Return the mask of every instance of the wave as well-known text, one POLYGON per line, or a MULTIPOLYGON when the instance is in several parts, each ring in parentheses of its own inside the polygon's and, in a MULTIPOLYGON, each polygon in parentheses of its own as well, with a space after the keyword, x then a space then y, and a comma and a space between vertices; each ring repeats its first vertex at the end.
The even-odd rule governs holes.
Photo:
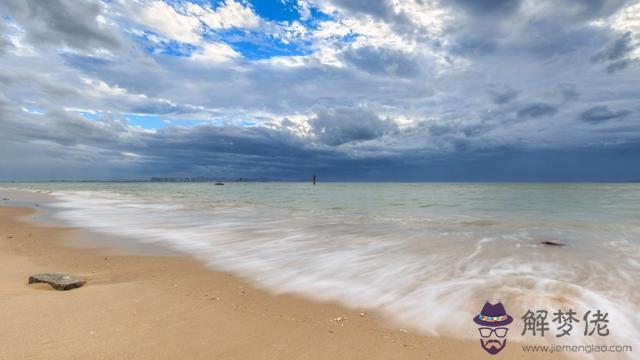
POLYGON ((204 207, 177 200, 117 194, 109 191, 54 191, 54 216, 72 225, 125 237, 140 243, 152 243, 194 256, 214 269, 236 272, 261 287, 276 293, 294 293, 319 301, 336 301, 352 308, 377 308, 400 326, 431 334, 476 339, 476 330, 471 321, 486 301, 502 301, 514 318, 512 341, 539 341, 544 339, 519 337, 522 327, 520 317, 528 310, 544 309, 552 312, 571 308, 579 313, 598 310, 609 313, 611 336, 596 339, 583 336, 580 329, 566 342, 579 343, 637 344, 640 337, 640 292, 630 285, 637 277, 640 266, 640 250, 630 231, 598 233, 597 229, 577 227, 550 227, 536 221, 529 223, 483 218, 446 221, 401 223, 374 217, 350 216, 344 211, 325 213, 298 211, 279 206, 267 207, 253 205, 204 207), (551 248, 539 245, 539 239, 550 236, 570 244, 567 248, 551 248))

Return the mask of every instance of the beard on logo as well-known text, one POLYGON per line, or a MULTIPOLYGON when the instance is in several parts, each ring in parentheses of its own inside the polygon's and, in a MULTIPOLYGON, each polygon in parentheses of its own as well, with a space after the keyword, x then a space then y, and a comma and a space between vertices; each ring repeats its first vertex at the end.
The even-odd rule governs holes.
POLYGON ((505 347, 507 339, 501 341, 492 339, 488 340, 484 340, 480 340, 482 348, 489 353, 493 355, 498 353, 499 352, 505 347))

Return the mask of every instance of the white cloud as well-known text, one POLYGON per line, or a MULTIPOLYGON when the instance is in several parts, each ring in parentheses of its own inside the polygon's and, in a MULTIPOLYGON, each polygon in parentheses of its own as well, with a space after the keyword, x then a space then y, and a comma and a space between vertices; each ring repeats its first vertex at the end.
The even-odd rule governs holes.
POLYGON ((444 33, 445 24, 453 18, 449 11, 442 7, 438 6, 437 2, 431 1, 396 1, 394 4, 394 9, 397 14, 401 12, 407 15, 414 25, 433 35, 440 35, 444 33))
MULTIPOLYGON (((172 39, 182 42, 195 44, 200 42, 201 24, 197 17, 182 14, 176 11, 173 7, 162 1, 154 1, 142 9, 137 17, 139 22, 172 39)), ((139 13, 134 10, 133 13, 139 13)))
POLYGON ((280 30, 278 36, 284 43, 288 43, 293 40, 305 38, 308 34, 308 29, 301 23, 297 21, 294 21, 289 24, 285 25, 279 27, 280 30))
POLYGON ((123 88, 117 86, 111 86, 102 80, 86 78, 87 77, 81 77, 82 82, 88 86, 94 91, 96 96, 119 96, 127 94, 127 90, 123 88))
POLYGON ((608 18, 600 19, 591 22, 590 25, 597 28, 607 28, 612 29, 622 34, 627 33, 631 33, 632 42, 635 49, 630 54, 630 58, 640 59, 640 3, 632 4, 621 9, 608 18))
POLYGON ((214 10, 210 8, 201 6, 193 3, 187 3, 185 7, 187 12, 193 16, 197 17, 201 21, 214 30, 220 29, 239 28, 253 29, 259 27, 261 23, 261 18, 255 14, 253 10, 249 6, 245 6, 233 0, 226 0, 223 4, 214 10))
MULTIPOLYGON (((203 38, 204 24, 214 30, 233 28, 243 28, 250 29, 259 27, 262 21, 249 6, 245 6, 233 0, 227 0, 215 10, 209 7, 204 7, 189 1, 180 7, 174 7, 162 1, 154 1, 146 4, 140 9, 129 8, 132 13, 137 13, 136 20, 140 23, 159 33, 162 37, 199 46, 199 50, 193 53, 191 58, 198 61, 215 62, 223 62, 241 56, 228 45, 222 42, 209 42, 203 38)), ((166 40, 152 34, 145 37, 150 41, 156 43, 160 43, 166 40)))
MULTIPOLYGON (((417 55, 422 56, 435 66, 437 72, 439 73, 454 66, 464 67, 464 59, 457 59, 449 53, 446 57, 442 49, 435 49, 423 41, 400 33, 389 23, 367 16, 358 18, 354 17, 340 18, 336 20, 330 20, 321 22, 318 27, 311 35, 315 52, 313 56, 324 64, 336 66, 344 66, 340 57, 341 52, 348 48, 355 49, 367 47, 396 50, 409 56, 417 55), (345 37, 353 37, 351 42, 344 42, 345 37)), ((429 33, 434 36, 443 30, 441 20, 434 19, 445 12, 433 10, 428 11, 421 7, 423 11, 422 15, 416 14, 414 9, 413 17, 421 19, 420 26, 431 26, 429 33)), ((409 7, 403 10, 413 9, 409 7)))
POLYGON ((310 18, 311 16, 311 11, 310 6, 311 6, 307 0, 298 0, 297 3, 297 9, 300 14, 302 20, 306 20, 310 18))
POLYGON ((640 3, 636 3, 622 9, 613 16, 612 27, 618 31, 623 33, 630 32, 634 38, 636 46, 634 50, 631 54, 632 58, 640 59, 640 3))
POLYGON ((137 158, 141 157, 141 155, 131 152, 121 152, 121 156, 122 155, 125 157, 133 158, 137 158))
MULTIPOLYGON (((631 4, 611 16, 605 11, 599 27, 584 27, 594 16, 577 22, 548 16, 547 9, 522 8, 495 24, 495 17, 472 18, 473 12, 446 13, 453 8, 431 9, 428 1, 393 2, 394 11, 377 14, 341 8, 330 14, 330 22, 324 16, 311 19, 315 26, 305 27, 306 22, 277 22, 259 18, 244 0, 217 2, 220 6, 190 4, 185 0, 167 3, 156 0, 121 0, 103 3, 105 11, 96 18, 98 26, 116 24, 128 46, 109 48, 112 54, 106 61, 96 61, 96 55, 104 41, 91 48, 80 46, 80 51, 91 51, 91 55, 58 51, 69 43, 55 38, 41 44, 32 40, 34 26, 24 26, 29 19, 23 20, 24 33, 5 31, 5 52, 0 59, 0 106, 15 106, 17 115, 36 119, 34 111, 59 107, 72 112, 92 112, 105 121, 133 115, 152 115, 180 126, 170 131, 187 131, 188 125, 210 121, 212 125, 226 125, 198 130, 205 131, 263 131, 265 127, 283 131, 272 133, 295 141, 308 135, 313 108, 369 107, 381 118, 393 119, 399 130, 366 142, 367 147, 376 151, 433 150, 453 151, 505 145, 510 146, 557 143, 557 147, 599 142, 637 142, 636 120, 638 67, 633 63, 611 77, 601 64, 590 61, 588 55, 603 50, 628 31, 639 34, 640 4, 631 4), (612 112, 628 111, 630 116, 595 125, 577 121, 580 114, 595 105, 609 106, 612 112), (516 114, 528 104, 544 100, 559 108, 557 115, 528 120, 518 119, 516 114), (264 48, 267 59, 234 61, 242 56, 227 44, 241 39, 264 48), (496 84, 512 86, 519 95, 512 102, 494 103, 486 90, 496 84), (21 43, 32 46, 36 56, 21 57, 15 52, 21 43), (566 84, 574 95, 561 93, 557 84, 566 84), (493 30, 498 26, 509 29, 511 34, 493 30), (468 66, 450 67, 466 59, 468 66), (170 39, 194 45, 173 44, 170 39), (269 56, 288 52, 294 56, 269 56), (230 28, 253 31, 223 31, 230 28), (55 52, 46 44, 56 44, 55 52), (576 135, 568 137, 569 128, 576 135)), ((152 154, 126 143, 120 150, 144 155, 152 154)), ((339 151, 360 151, 365 145, 340 145, 339 151)), ((43 130, 32 136, 48 138, 48 131, 43 130)))
POLYGON ((45 113, 43 111, 35 109, 30 109, 25 107, 21 107, 21 110, 28 113, 38 115, 44 115, 45 113))
POLYGON ((304 66, 308 63, 309 57, 307 56, 279 56, 273 57, 267 59, 261 60, 258 62, 270 64, 275 66, 288 67, 300 67, 304 66))
MULTIPOLYGON (((7 21, 6 26, 7 33, 5 36, 6 41, 11 45, 9 51, 18 56, 32 56, 36 54, 33 47, 26 43, 25 42, 25 31, 16 24, 7 21)), ((3 30, 0 26, 0 31, 3 30)), ((0 35, 0 39, 2 39, 1 34, 0 35)))
POLYGON ((192 55, 192 59, 201 61, 210 62, 224 62, 240 56, 235 50, 228 45, 224 43, 207 43, 202 46, 201 50, 197 52, 192 55))
POLYGON ((10 35, 6 37, 9 42, 12 46, 11 52, 18 56, 32 56, 36 54, 33 47, 29 45, 24 43, 22 36, 16 35, 10 35))
POLYGON ((640 36, 640 3, 636 3, 628 6, 622 9, 613 16, 613 22, 612 26, 617 30, 623 32, 631 31, 633 33, 640 36))
POLYGON ((351 17, 334 20, 329 20, 320 23, 317 30, 313 31, 313 37, 318 41, 339 40, 350 35, 354 35, 354 40, 351 46, 358 47, 370 46, 387 48, 399 50, 406 52, 412 52, 419 48, 424 48, 425 44, 420 44, 399 34, 393 29, 392 24, 377 20, 371 17, 363 17, 359 18, 351 17))

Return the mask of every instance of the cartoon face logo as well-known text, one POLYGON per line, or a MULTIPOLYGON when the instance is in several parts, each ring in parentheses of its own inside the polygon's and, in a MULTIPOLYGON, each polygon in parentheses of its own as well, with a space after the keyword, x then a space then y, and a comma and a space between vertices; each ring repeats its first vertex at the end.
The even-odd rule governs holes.
POLYGON ((513 318, 507 314, 502 303, 490 304, 488 301, 483 307, 479 315, 475 316, 473 320, 476 324, 480 325, 478 328, 481 338, 480 339, 481 347, 490 354, 494 355, 500 352, 506 346, 507 340, 506 338, 508 330, 506 326, 512 322, 513 318))

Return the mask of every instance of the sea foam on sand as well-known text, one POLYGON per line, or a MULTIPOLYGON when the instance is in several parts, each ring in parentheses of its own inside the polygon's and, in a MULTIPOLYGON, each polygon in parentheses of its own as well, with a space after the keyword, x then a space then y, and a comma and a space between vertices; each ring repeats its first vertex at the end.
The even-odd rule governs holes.
POLYGON ((384 209, 379 209, 385 216, 352 211, 313 211, 297 204, 297 208, 274 203, 270 206, 239 201, 237 207, 227 198, 222 205, 204 206, 204 201, 193 202, 191 195, 159 197, 155 194, 116 192, 112 190, 72 190, 52 190, 54 216, 72 225, 120 236, 142 243, 152 243, 195 256, 213 268, 235 272, 276 293, 288 292, 300 294, 319 301, 336 301, 348 306, 377 308, 400 324, 430 334, 477 339, 477 330, 471 320, 486 301, 501 301, 515 320, 511 326, 510 341, 550 341, 556 344, 596 344, 637 345, 640 338, 640 292, 632 285, 640 271, 638 228, 630 225, 595 227, 592 221, 578 221, 574 218, 552 221, 547 218, 533 219, 521 217, 454 216, 449 214, 421 218, 419 212, 393 217, 384 209), (547 310, 550 330, 545 338, 521 337, 523 327, 521 318, 527 310, 547 310), (610 336, 584 336, 583 314, 588 310, 608 313, 610 336), (576 324, 571 336, 559 340, 555 338, 557 324, 552 322, 553 313, 559 309, 577 311, 580 323, 576 324), (570 244, 564 248, 549 248, 539 244, 540 236, 550 236, 570 244))

